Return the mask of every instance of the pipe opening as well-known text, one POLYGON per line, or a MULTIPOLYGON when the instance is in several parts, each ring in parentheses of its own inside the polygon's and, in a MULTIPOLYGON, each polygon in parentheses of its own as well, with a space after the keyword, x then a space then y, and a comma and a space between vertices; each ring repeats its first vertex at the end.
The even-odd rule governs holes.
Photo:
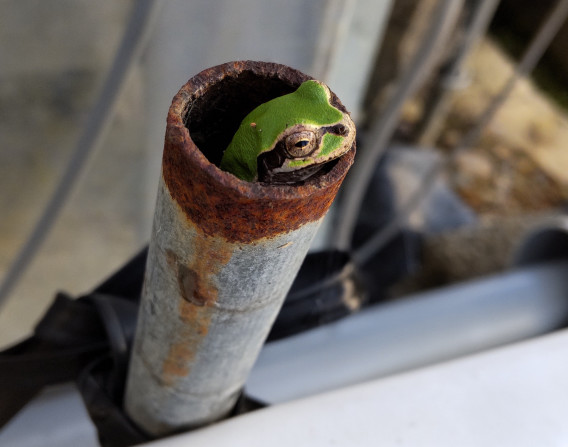
MULTIPOLYGON (((353 161, 356 149, 354 143, 352 149, 334 162, 326 164, 326 168, 301 182, 287 185, 247 182, 217 168, 223 153, 244 117, 251 109, 271 99, 293 91, 310 77, 298 71, 280 64, 250 61, 236 61, 209 68, 196 75, 185 84, 174 98, 168 114, 163 156, 162 173, 165 187, 188 219, 208 235, 220 235, 230 241, 250 242, 292 231, 308 223, 321 219, 328 209, 342 181, 353 161)), ((341 110, 346 110, 332 93, 331 103, 341 110)))
MULTIPOLYGON (((280 96, 294 92, 301 83, 312 78, 290 69, 292 76, 284 76, 276 71, 272 73, 252 68, 237 72, 227 73, 222 77, 206 84, 206 88, 191 98, 186 106, 186 111, 183 117, 183 122, 195 144, 210 163, 219 166, 223 153, 230 143, 240 124, 247 114, 263 103, 280 96)), ((327 175, 339 161, 335 160, 326 164, 314 177, 327 175)), ((347 111, 335 94, 331 92, 330 103, 344 112, 347 111)), ((300 180, 297 184, 305 183, 300 180)))

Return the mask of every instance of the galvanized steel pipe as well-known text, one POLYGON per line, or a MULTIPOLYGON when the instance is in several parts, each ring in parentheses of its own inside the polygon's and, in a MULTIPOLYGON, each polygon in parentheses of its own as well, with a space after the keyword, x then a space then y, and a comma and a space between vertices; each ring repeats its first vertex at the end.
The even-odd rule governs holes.
MULTIPOLYGON (((243 117, 256 106, 270 99, 293 91, 309 77, 284 65, 246 61, 230 63, 208 69, 188 81, 175 97, 168 114, 162 170, 137 330, 130 365, 124 406, 129 416, 144 430, 156 436, 204 424, 226 416, 234 406, 252 366, 320 223, 353 161, 355 146, 327 171, 300 184, 289 186, 248 183, 218 169, 216 165, 243 117)), ((333 95, 335 105, 344 110, 338 99, 333 95)))

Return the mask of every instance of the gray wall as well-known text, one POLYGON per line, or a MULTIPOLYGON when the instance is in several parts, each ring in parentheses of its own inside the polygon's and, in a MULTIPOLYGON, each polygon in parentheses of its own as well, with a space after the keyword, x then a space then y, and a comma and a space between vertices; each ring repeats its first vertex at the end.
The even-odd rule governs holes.
MULTIPOLYGON (((323 75, 356 116, 362 91, 391 2, 366 0, 293 0, 284 2, 255 0, 232 1, 228 0, 158 0, 160 6, 149 43, 141 62, 133 68, 121 97, 113 125, 102 146, 93 158, 48 240, 0 314, 0 346, 26 335, 59 289, 77 294, 88 290, 144 245, 149 237, 162 149, 166 114, 172 97, 187 79, 207 67, 230 60, 253 59, 284 63, 319 77, 323 75), (314 72, 318 57, 330 42, 320 39, 330 15, 341 8, 344 32, 335 47, 335 61, 327 75, 314 72)), ((85 0, 6 0, 0 3, 0 214, 0 277, 4 274, 35 223, 62 172, 109 67, 134 1, 85 0)))

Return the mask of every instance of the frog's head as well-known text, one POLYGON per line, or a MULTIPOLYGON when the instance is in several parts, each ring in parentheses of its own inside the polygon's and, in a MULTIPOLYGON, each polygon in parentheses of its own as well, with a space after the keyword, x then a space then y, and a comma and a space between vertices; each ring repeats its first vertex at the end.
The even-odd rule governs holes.
POLYGON ((306 81, 293 93, 279 97, 260 105, 245 117, 223 157, 221 168, 230 172, 243 180, 271 183, 293 183, 304 180, 316 173, 327 163, 340 157, 351 149, 355 139, 355 126, 347 112, 343 112, 331 103, 331 94, 327 86, 318 81, 306 81))
POLYGON ((304 180, 319 171, 325 164, 342 156, 352 147, 355 134, 354 126, 350 118, 346 115, 346 119, 340 123, 328 126, 317 126, 306 124, 300 124, 287 128, 279 137, 273 149, 260 154, 257 160, 258 180, 262 182, 273 183, 293 183, 304 180))

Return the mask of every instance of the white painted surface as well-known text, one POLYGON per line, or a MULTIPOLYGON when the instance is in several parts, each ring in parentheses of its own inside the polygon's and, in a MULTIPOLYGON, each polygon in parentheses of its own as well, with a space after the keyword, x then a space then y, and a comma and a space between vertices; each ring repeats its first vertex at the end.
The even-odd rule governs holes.
POLYGON ((321 395, 268 408, 197 431, 150 444, 154 447, 245 446, 267 445, 274 446, 346 446, 479 447, 504 446, 527 447, 568 445, 568 425, 565 418, 568 413, 568 362, 566 356, 568 345, 568 330, 533 340, 451 362, 331 392, 321 395))
POLYGON ((564 326, 568 318, 568 263, 558 263, 527 268, 431 291, 369 308, 337 322, 265 345, 247 381, 247 394, 264 402, 276 404, 392 375, 548 333, 564 326))
MULTIPOLYGON (((386 446, 441 447, 568 446, 568 425, 565 420, 568 412, 568 329, 531 340, 457 360, 287 403, 270 407, 193 432, 148 444, 153 447, 270 446, 386 446)), ((0 434, 0 445, 14 447, 88 447, 96 445, 94 430, 81 405, 80 398, 70 386, 54 394, 50 393, 28 405, 0 434)))
POLYGON ((72 384, 48 388, 37 398, 22 409, 0 432, 0 447, 94 447, 99 446, 95 428, 89 418, 81 397, 72 384))

